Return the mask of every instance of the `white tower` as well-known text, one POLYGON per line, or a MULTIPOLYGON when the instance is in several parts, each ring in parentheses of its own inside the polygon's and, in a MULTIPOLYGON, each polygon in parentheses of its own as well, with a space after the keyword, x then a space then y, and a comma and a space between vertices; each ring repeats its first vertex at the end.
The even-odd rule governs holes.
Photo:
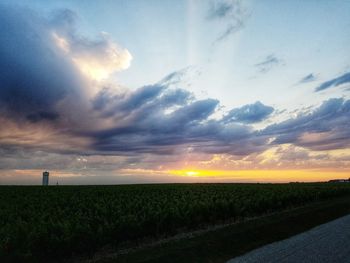
POLYGON ((47 186, 49 183, 49 173, 50 172, 46 171, 44 172, 43 173, 42 185, 44 186, 47 186))

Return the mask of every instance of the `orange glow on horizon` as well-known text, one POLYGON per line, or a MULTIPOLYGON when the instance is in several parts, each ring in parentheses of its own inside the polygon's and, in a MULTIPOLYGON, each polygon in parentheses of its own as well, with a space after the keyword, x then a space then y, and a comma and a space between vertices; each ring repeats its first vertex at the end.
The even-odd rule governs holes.
POLYGON ((350 171, 338 170, 331 171, 329 170, 261 170, 192 170, 194 169, 188 170, 184 169, 182 170, 172 170, 168 172, 172 175, 175 175, 185 177, 212 178, 214 182, 217 179, 221 180, 259 182, 293 182, 297 181, 302 182, 306 182, 327 181, 333 179, 350 178, 350 171))

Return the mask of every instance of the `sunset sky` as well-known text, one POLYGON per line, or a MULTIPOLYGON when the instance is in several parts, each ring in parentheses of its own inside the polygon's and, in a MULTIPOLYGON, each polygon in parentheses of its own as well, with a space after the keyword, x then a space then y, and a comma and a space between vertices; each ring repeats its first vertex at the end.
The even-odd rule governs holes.
POLYGON ((342 0, 289 1, 267 0, 148 0, 90 1, 2 0, 0 7, 0 184, 40 184, 43 170, 50 170, 50 184, 103 184, 169 182, 266 182, 319 181, 350 177, 350 1, 342 0))

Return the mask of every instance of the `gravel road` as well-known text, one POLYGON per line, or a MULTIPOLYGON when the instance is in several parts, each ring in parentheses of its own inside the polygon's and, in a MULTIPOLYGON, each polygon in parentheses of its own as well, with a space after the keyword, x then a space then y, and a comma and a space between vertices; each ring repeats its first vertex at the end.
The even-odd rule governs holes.
POLYGON ((254 250, 242 256, 230 260, 226 263, 250 263, 261 262, 266 263, 270 262, 277 263, 299 263, 303 262, 314 263, 343 263, 347 262, 350 263, 350 215, 346 216, 330 222, 316 227, 308 231, 285 240, 273 243, 254 250))

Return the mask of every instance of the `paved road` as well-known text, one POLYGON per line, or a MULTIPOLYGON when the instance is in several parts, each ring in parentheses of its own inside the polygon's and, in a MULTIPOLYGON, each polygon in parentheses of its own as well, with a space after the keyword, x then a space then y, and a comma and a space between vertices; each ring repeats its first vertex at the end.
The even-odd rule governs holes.
POLYGON ((300 263, 304 262, 311 263, 350 263, 350 215, 338 219, 314 228, 308 231, 285 240, 284 240, 267 245, 252 251, 240 257, 229 260, 227 263, 254 263, 258 262, 269 263, 300 263))

